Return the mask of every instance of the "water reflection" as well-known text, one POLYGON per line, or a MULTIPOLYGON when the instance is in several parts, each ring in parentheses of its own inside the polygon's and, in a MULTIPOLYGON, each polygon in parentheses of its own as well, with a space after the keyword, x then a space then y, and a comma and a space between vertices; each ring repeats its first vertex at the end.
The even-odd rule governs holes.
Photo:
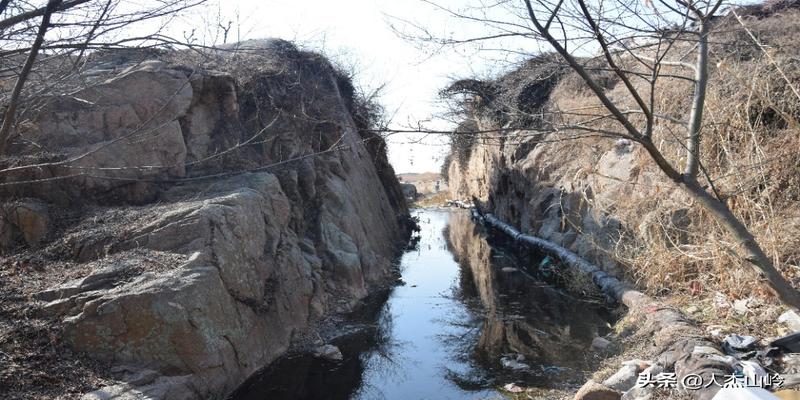
POLYGON ((582 373, 591 363, 584 356, 593 336, 606 326, 602 310, 595 305, 572 298, 528 272, 516 269, 532 261, 519 262, 499 248, 490 246, 463 212, 416 210, 421 226, 420 238, 414 250, 406 252, 400 261, 403 284, 366 303, 364 308, 338 325, 340 335, 331 341, 341 348, 345 361, 334 363, 307 356, 285 357, 248 381, 230 397, 237 399, 480 399, 503 398, 494 388, 499 384, 512 381, 531 386, 549 387, 583 379, 582 373), (502 365, 502 357, 531 367, 526 370, 514 371, 502 365))
POLYGON ((593 300, 575 298, 554 285, 535 268, 542 260, 541 256, 529 254, 523 259, 514 255, 521 251, 496 242, 490 244, 478 228, 470 223, 466 214, 458 213, 451 216, 447 234, 452 251, 461 266, 460 297, 473 313, 484 316, 472 357, 497 383, 514 381, 537 387, 558 387, 570 383, 578 383, 585 380, 585 371, 591 370, 594 360, 587 350, 594 336, 607 334, 610 311, 593 300))

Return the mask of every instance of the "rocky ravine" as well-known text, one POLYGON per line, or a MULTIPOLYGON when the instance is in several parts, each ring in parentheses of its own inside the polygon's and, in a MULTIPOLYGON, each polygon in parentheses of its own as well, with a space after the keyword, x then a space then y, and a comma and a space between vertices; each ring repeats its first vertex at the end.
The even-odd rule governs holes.
MULTIPOLYGON (((596 106, 596 98, 550 54, 528 60, 519 69, 499 77, 491 83, 494 99, 475 102, 468 118, 463 121, 459 129, 479 131, 505 130, 502 135, 477 135, 468 142, 453 147, 447 166, 448 186, 451 198, 469 201, 474 197, 481 201, 488 211, 524 232, 553 242, 574 252, 613 275, 622 275, 617 252, 623 248, 620 239, 624 234, 635 239, 637 245, 659 243, 672 247, 686 243, 690 199, 656 167, 642 147, 626 139, 584 137, 579 133, 559 130, 547 131, 551 126, 560 126, 547 118, 534 118, 558 110, 596 106)), ((623 89, 612 80, 607 83, 609 92, 621 98, 623 89)))
MULTIPOLYGON (((751 267, 731 250, 731 238, 715 219, 661 172, 641 145, 616 135, 596 138, 570 124, 586 124, 588 128, 619 133, 619 124, 605 118, 605 109, 584 81, 553 54, 541 54, 519 64, 516 69, 486 81, 467 79, 455 82, 444 93, 465 93, 472 96, 459 130, 484 132, 498 130, 501 134, 457 135, 447 170, 451 197, 470 200, 472 195, 485 202, 488 211, 523 231, 566 247, 613 274, 627 273, 638 286, 657 294, 680 293, 691 283, 693 294, 729 293, 731 300, 755 294, 750 280, 737 275, 751 267), (585 109, 602 110, 583 115, 585 109)), ((798 228, 797 159, 783 154, 797 154, 795 126, 770 118, 770 107, 752 107, 747 93, 757 75, 759 87, 766 87, 764 101, 787 110, 782 118, 797 120, 797 96, 781 95, 788 83, 797 81, 797 74, 784 78, 776 73, 760 74, 765 65, 778 66, 758 47, 762 45, 781 47, 781 62, 790 63, 798 54, 792 38, 798 30, 796 2, 769 2, 736 9, 740 15, 748 15, 747 30, 731 15, 718 19, 710 34, 714 37, 704 126, 703 165, 716 193, 748 228, 760 244, 770 249, 782 273, 796 285, 797 243, 791 239, 798 228), (769 162, 756 161, 764 154, 776 154, 769 162), (762 44, 755 47, 750 39, 750 33, 760 38, 762 44), (723 66, 736 63, 735 72, 723 66)), ((680 119, 687 118, 693 87, 669 78, 654 91, 657 112, 680 119)), ((635 100, 618 76, 599 67, 592 77, 621 109, 636 109, 635 100)), ((676 126, 658 123, 651 139, 672 165, 685 166, 685 148, 674 140, 676 126)), ((773 297, 761 283, 755 291, 765 298, 773 297)), ((636 91, 647 92, 645 83, 637 82, 636 91)))
MULTIPOLYGON (((20 134, 12 153, 22 156, 4 163, 6 168, 35 162, 68 161, 4 172, 3 182, 68 177, 2 187, 4 205, 0 228, 3 251, 2 343, 8 368, 29 372, 24 357, 14 357, 14 334, 22 329, 13 323, 21 316, 58 329, 55 341, 76 352, 110 362, 117 382, 85 398, 145 395, 162 399, 222 398, 247 377, 285 352, 292 341, 325 314, 347 311, 390 273, 392 260, 407 233, 407 209, 393 171, 386 160, 382 140, 358 129, 361 121, 349 81, 320 56, 299 51, 290 44, 274 40, 260 43, 258 52, 220 54, 202 68, 175 55, 114 54, 96 58, 82 77, 92 84, 70 96, 54 96, 20 134)), ((1 376, 13 393, 36 397, 36 388, 17 387, 7 371, 1 376)))
MULTIPOLYGON (((524 139, 516 139, 513 132, 508 141, 502 145, 474 146, 467 161, 453 160, 449 166, 449 188, 451 198, 469 200, 474 196, 486 204, 490 212, 532 234, 554 242, 575 252, 612 273, 618 272, 616 263, 602 250, 611 248, 619 235, 620 223, 607 210, 617 204, 625 204, 621 199, 651 197, 653 193, 675 192, 654 170, 642 173, 643 153, 627 141, 587 144, 577 141, 565 143, 536 143, 540 138, 518 133, 524 139)), ((664 218, 657 211, 643 218, 664 218)))

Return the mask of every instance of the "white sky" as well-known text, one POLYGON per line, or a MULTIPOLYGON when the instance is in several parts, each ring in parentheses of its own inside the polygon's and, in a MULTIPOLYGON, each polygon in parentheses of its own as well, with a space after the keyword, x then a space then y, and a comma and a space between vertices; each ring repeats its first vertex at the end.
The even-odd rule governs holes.
MULTIPOLYGON (((437 93, 452 77, 460 78, 497 69, 490 67, 493 63, 475 53, 463 54, 450 50, 433 54, 397 36, 389 24, 404 25, 395 18, 413 21, 430 28, 437 35, 462 34, 471 28, 431 5, 418 0, 342 0, 338 1, 244 0, 219 1, 202 12, 203 18, 192 17, 183 19, 187 26, 200 25, 199 19, 215 19, 221 12, 223 21, 232 20, 235 26, 238 12, 241 40, 258 38, 275 37, 295 41, 312 49, 321 50, 332 57, 359 65, 355 84, 374 89, 385 81, 387 85, 380 99, 390 113, 394 113, 393 128, 401 129, 431 119, 431 115, 436 113, 437 93)), ((411 172, 438 171, 447 148, 445 137, 404 134, 389 137, 389 157, 397 173, 411 172)), ((461 8, 466 0, 444 0, 448 7, 461 8)), ((427 127, 450 128, 444 121, 433 120, 427 123, 427 127)), ((236 42, 236 36, 232 33, 227 42, 236 42)), ((203 26, 195 26, 200 32, 203 26)))

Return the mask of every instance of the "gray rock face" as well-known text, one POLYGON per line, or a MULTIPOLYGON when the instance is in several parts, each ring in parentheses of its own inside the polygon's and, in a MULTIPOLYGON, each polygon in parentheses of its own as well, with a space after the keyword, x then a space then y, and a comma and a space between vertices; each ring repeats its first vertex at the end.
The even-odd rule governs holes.
MULTIPOLYGON (((63 321, 65 340, 74 350, 121 365, 145 365, 157 373, 148 379, 122 376, 119 383, 86 395, 85 399, 155 398, 159 399, 222 398, 247 377, 285 352, 291 341, 328 313, 347 311, 389 276, 392 260, 407 237, 402 221, 408 210, 385 155, 364 146, 338 82, 326 60, 317 57, 284 59, 278 54, 267 54, 274 71, 262 69, 248 75, 234 75, 150 61, 134 65, 71 97, 55 99, 21 137, 64 155, 66 163, 5 178, 69 175, 91 170, 86 176, 37 186, 10 186, 3 197, 33 195, 59 207, 78 199, 104 204, 56 233, 66 239, 51 245, 69 249, 75 262, 90 272, 35 294, 38 309, 63 321), (290 78, 310 86, 287 87, 290 78), (310 118, 298 119, 296 110, 303 109, 310 118), (326 104, 303 103, 309 98, 326 104)), ((2 219, 0 235, 19 225, 31 247, 47 233, 46 212, 18 213, 17 220, 2 219)), ((17 142, 17 152, 33 151, 17 142)))
MULTIPOLYGON (((637 231, 643 240, 678 245, 686 242, 685 228, 688 222, 684 196, 648 161, 648 156, 642 148, 624 140, 619 141, 559 140, 559 132, 535 137, 524 131, 508 133, 502 146, 474 146, 467 160, 460 162, 456 159, 450 163, 448 171, 450 196, 456 199, 469 199, 473 196, 484 202, 489 211, 523 231, 554 242, 575 252, 584 258, 613 274, 617 272, 617 265, 607 253, 616 243, 621 231, 623 216, 635 215, 637 231), (632 209, 633 199, 659 199, 659 208, 668 212, 640 215, 641 209, 632 209)), ((489 130, 498 128, 489 121, 478 121, 478 130, 489 130)))
POLYGON ((0 253, 9 251, 18 245, 24 243, 31 247, 35 248, 39 246, 45 238, 48 233, 51 224, 49 215, 48 206, 43 202, 33 199, 24 199, 20 201, 8 203, 0 208, 0 253))
POLYGON ((639 368, 640 364, 639 360, 635 360, 632 362, 627 362, 614 374, 606 379, 603 383, 606 386, 619 391, 625 392, 634 387, 637 381, 640 370, 639 368))

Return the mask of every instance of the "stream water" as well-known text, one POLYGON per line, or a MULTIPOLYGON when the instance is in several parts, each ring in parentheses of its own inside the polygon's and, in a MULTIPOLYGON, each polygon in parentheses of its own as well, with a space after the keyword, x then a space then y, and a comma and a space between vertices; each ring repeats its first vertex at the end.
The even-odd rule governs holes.
POLYGON ((549 278, 547 260, 544 268, 536 268, 544 260, 535 254, 522 257, 501 243, 490 243, 463 211, 421 209, 413 212, 419 219, 421 229, 419 242, 402 256, 399 264, 404 283, 373 299, 346 323, 360 328, 333 341, 342 351, 345 360, 335 362, 302 355, 284 357, 248 381, 231 396, 235 399, 483 399, 504 398, 498 388, 507 383, 515 383, 523 387, 556 388, 583 383, 595 360, 589 346, 594 336, 606 333, 611 312, 599 303, 570 296, 549 278))

